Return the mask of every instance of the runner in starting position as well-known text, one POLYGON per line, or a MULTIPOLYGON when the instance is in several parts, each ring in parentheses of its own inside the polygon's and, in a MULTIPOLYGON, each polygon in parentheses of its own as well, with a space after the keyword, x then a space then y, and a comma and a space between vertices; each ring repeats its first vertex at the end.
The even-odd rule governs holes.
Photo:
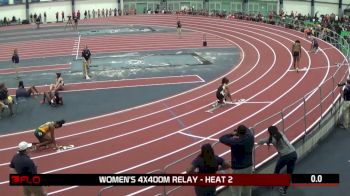
POLYGON ((218 100, 215 104, 214 107, 218 105, 218 104, 223 105, 224 105, 227 98, 228 98, 233 102, 230 92, 228 87, 229 81, 229 79, 225 77, 222 79, 222 83, 217 90, 216 95, 216 96, 218 100))
POLYGON ((38 149, 42 146, 47 146, 51 144, 55 145, 52 147, 56 147, 56 144, 54 132, 56 128, 60 128, 65 122, 65 120, 59 120, 61 121, 56 121, 48 122, 42 125, 35 130, 34 134, 39 141, 39 143, 35 143, 35 148, 38 149))

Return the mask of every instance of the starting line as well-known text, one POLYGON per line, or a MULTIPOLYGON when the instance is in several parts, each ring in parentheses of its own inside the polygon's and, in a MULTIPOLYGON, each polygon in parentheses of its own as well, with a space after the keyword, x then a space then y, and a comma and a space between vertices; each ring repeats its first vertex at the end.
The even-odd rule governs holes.
MULTIPOLYGON (((328 66, 324 66, 318 67, 308 68, 304 67, 298 70, 299 71, 315 70, 320 69, 324 69, 333 67, 337 67, 341 66, 338 64, 336 65, 328 66)), ((296 70, 294 69, 291 69, 289 70, 288 71, 296 72, 296 70)))
POLYGON ((219 108, 223 108, 227 105, 233 105, 250 104, 268 104, 272 102, 249 102, 245 100, 247 99, 238 99, 237 101, 233 102, 225 102, 225 104, 223 105, 217 104, 217 102, 214 102, 211 106, 213 107, 205 112, 212 113, 217 109, 219 108))
POLYGON ((57 152, 59 152, 71 149, 75 147, 74 145, 69 145, 65 146, 58 146, 57 148, 57 152))

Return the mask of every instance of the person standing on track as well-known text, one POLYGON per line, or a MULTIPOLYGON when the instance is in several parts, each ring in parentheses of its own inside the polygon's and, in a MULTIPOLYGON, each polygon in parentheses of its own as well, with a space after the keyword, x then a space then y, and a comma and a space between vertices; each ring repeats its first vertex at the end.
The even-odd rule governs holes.
MULTIPOLYGON (((203 144, 201 148, 201 152, 198 157, 197 157, 192 161, 192 165, 191 166, 187 171, 188 174, 195 173, 195 171, 198 167, 198 173, 201 174, 214 174, 220 169, 224 169, 222 170, 228 169, 232 166, 228 163, 222 158, 216 155, 215 154, 213 149, 211 145, 209 144, 203 144)), ((216 191, 216 186, 196 186, 195 188, 195 192, 197 196, 214 196, 216 191)))
POLYGON ((83 78, 89 80, 90 78, 90 69, 89 67, 91 63, 91 54, 90 49, 89 51, 87 44, 82 52, 83 68, 83 78))
POLYGON ((16 74, 16 78, 18 81, 19 77, 20 79, 18 71, 19 67, 18 69, 19 57, 17 48, 15 49, 14 50, 12 57, 12 62, 15 69, 16 74))
MULTIPOLYGON (((233 171, 233 174, 251 174, 252 172, 253 159, 254 137, 253 133, 250 129, 243 125, 239 125, 232 133, 223 135, 219 139, 220 142, 231 148, 231 163, 233 171)), ((237 196, 251 196, 251 186, 235 186, 230 188, 232 192, 232 195, 237 196)))
POLYGON ((216 98, 218 99, 214 106, 215 108, 218 105, 224 105, 227 98, 230 98, 231 102, 233 102, 230 92, 229 87, 228 89, 229 79, 225 77, 224 77, 221 84, 218 88, 216 94, 216 98))
POLYGON ((51 144, 53 144, 53 147, 57 147, 56 144, 55 136, 54 132, 56 128, 61 128, 64 123, 65 125, 65 120, 59 120, 61 121, 56 121, 48 122, 38 127, 34 132, 35 137, 39 140, 39 143, 36 143, 35 147, 38 149, 42 146, 47 146, 51 144))
POLYGON ((301 56, 301 45, 299 40, 296 40, 292 47, 293 63, 294 69, 298 72, 300 68, 299 65, 300 60, 301 56))
MULTIPOLYGON (((12 159, 9 166, 10 168, 10 172, 13 174, 34 175, 37 174, 37 167, 31 158, 29 157, 28 152, 32 145, 33 144, 29 143, 23 141, 19 143, 18 148, 18 153, 15 154, 12 159)), ((23 194, 26 196, 30 196, 33 194, 36 196, 45 196, 46 194, 42 186, 23 186, 23 194)))
MULTIPOLYGON (((257 144, 261 145, 266 143, 269 147, 272 143, 274 145, 279 155, 279 156, 274 172, 276 174, 280 173, 280 170, 285 166, 287 166, 287 172, 288 174, 292 174, 294 170, 296 161, 297 159, 297 154, 295 149, 291 143, 290 143, 285 135, 278 131, 278 128, 275 126, 270 126, 268 129, 269 137, 265 139, 260 140, 257 144)), ((286 187, 281 187, 279 191, 280 191, 282 195, 286 195, 288 187, 289 186, 284 186, 286 187)))
POLYGON ((312 53, 316 54, 318 50, 318 42, 316 37, 313 37, 311 44, 310 52, 314 52, 312 53))
POLYGON ((182 38, 181 37, 182 25, 180 20, 178 18, 177 23, 177 29, 178 37, 182 38))

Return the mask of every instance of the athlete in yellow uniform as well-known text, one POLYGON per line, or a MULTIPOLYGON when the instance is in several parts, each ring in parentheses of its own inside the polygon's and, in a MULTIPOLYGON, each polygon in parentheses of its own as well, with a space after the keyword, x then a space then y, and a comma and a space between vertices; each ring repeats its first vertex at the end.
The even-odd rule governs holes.
POLYGON ((59 120, 61 121, 56 121, 48 122, 42 125, 35 130, 34 134, 39 141, 39 143, 35 145, 37 149, 43 146, 47 145, 52 144, 56 147, 56 143, 54 133, 55 128, 60 128, 66 122, 63 120, 59 120))

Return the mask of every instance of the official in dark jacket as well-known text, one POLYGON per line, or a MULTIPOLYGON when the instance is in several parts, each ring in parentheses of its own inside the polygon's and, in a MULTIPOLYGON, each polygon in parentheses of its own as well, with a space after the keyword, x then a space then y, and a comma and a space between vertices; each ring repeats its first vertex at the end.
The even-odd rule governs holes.
POLYGON ((342 128, 347 129, 349 128, 350 120, 350 79, 348 79, 342 93, 342 96, 344 100, 342 106, 342 122, 339 126, 342 128))
MULTIPOLYGON (((23 141, 19 143, 18 148, 18 153, 15 154, 11 161, 10 166, 11 173, 18 174, 23 174, 28 175, 37 174, 37 167, 28 155, 28 152, 32 145, 33 144, 23 141)), ((28 195, 45 196, 46 194, 42 187, 40 186, 23 186, 24 195, 26 196, 28 195)))
MULTIPOLYGON (((252 173, 252 166, 253 164, 252 159, 252 155, 254 144, 254 137, 252 131, 243 125, 239 125, 232 133, 223 135, 219 138, 220 142, 230 147, 231 147, 231 163, 234 174, 248 174, 252 173)), ((233 195, 238 196, 251 196, 251 187, 247 186, 236 186, 232 187, 233 195)))

